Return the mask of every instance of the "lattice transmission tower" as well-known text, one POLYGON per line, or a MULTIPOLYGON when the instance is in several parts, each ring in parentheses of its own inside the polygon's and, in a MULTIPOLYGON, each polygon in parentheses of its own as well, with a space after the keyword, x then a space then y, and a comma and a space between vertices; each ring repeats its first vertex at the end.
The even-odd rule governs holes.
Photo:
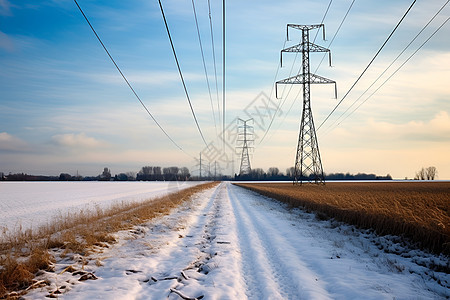
MULTIPOLYGON (((336 82, 326 78, 310 73, 310 61, 309 56, 310 52, 329 52, 329 62, 331 67, 331 54, 329 49, 317 45, 309 41, 309 30, 323 28, 323 39, 325 40, 324 24, 312 25, 307 25, 287 24, 287 40, 289 40, 289 27, 302 31, 302 42, 297 45, 283 49, 280 54, 280 61, 281 65, 283 52, 302 52, 302 73, 276 82, 276 87, 279 84, 303 84, 303 106, 297 150, 295 163, 294 180, 294 184, 304 181, 319 183, 325 182, 313 117, 310 100, 310 84, 335 84, 335 97, 337 97, 337 91, 336 82)), ((276 88, 276 95, 279 96, 276 88)))
POLYGON ((254 142, 253 135, 254 131, 253 130, 253 126, 246 124, 249 122, 253 122, 253 118, 245 120, 238 118, 237 123, 238 121, 238 132, 237 143, 239 144, 237 147, 238 149, 242 149, 241 154, 240 170, 239 175, 249 174, 251 170, 251 166, 250 162, 248 149, 253 147, 249 147, 249 143, 250 144, 254 142))

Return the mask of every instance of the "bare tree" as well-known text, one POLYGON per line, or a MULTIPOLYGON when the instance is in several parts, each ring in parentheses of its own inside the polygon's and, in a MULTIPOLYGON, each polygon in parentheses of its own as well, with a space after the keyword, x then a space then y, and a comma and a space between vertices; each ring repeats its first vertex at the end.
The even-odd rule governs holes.
POLYGON ((153 171, 154 167, 150 166, 145 166, 141 168, 141 169, 138 173, 136 179, 139 180, 153 180, 152 175, 153 175, 153 171))
POLYGON ((417 180, 425 180, 426 178, 426 172, 424 168, 420 168, 422 169, 417 172, 416 173, 414 179, 417 180))
POLYGON ((437 171, 436 167, 432 166, 431 166, 427 168, 423 168, 423 167, 417 172, 414 178, 416 180, 433 180, 435 179, 437 175, 437 171))
POLYGON ((135 172, 129 171, 131 172, 127 172, 125 173, 129 181, 132 181, 136 179, 136 172, 135 172))
POLYGON ((276 167, 270 167, 268 170, 267 175, 271 177, 278 176, 279 174, 279 169, 276 167))
POLYGON ((182 178, 180 179, 185 180, 186 180, 190 177, 190 173, 188 168, 187 167, 183 167, 181 168, 180 169, 180 173, 182 178))
POLYGON ((291 177, 293 177, 295 173, 295 168, 293 167, 289 167, 291 168, 287 168, 286 171, 286 176, 291 177))
POLYGON ((437 174, 437 170, 436 167, 432 166, 431 166, 427 168, 426 169, 426 176, 427 180, 434 180, 437 174))

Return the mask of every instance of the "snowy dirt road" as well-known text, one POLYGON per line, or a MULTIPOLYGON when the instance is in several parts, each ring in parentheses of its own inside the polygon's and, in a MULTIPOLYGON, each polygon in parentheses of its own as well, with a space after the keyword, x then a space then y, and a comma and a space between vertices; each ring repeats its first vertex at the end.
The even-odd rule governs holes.
POLYGON ((445 258, 432 256, 416 250, 409 250, 409 257, 386 253, 376 248, 374 235, 330 220, 320 221, 314 215, 297 209, 291 210, 277 202, 228 183, 222 183, 216 187, 201 193, 169 215, 140 226, 133 230, 118 233, 119 242, 110 248, 92 255, 92 262, 75 264, 76 256, 68 256, 57 261, 55 272, 47 272, 41 276, 52 284, 32 291, 24 298, 41 298, 57 292, 57 297, 65 299, 326 299, 438 299, 450 297, 448 274, 435 272, 417 263, 417 256, 438 261, 445 258), (83 272, 95 274, 96 280, 77 281, 83 272), (62 272, 70 265, 80 269, 84 265, 82 272, 62 272))

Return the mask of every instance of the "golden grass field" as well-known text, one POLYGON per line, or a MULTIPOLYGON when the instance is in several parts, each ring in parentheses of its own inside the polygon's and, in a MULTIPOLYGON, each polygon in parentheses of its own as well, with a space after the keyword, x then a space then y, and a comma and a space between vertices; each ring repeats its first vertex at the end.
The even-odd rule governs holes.
POLYGON ((437 253, 450 254, 450 182, 329 182, 324 185, 315 185, 311 184, 295 185, 291 183, 239 183, 238 185, 286 203, 294 207, 301 207, 318 213, 323 217, 331 217, 364 228, 375 229, 377 233, 382 235, 386 234, 401 235, 410 239, 420 247, 425 248, 437 253))
POLYGON ((170 213, 170 211, 182 203, 190 199, 193 194, 212 187, 218 183, 212 182, 191 187, 172 194, 143 202, 120 204, 113 206, 109 209, 103 210, 99 208, 95 211, 81 211, 76 214, 70 214, 55 220, 51 223, 36 230, 19 231, 0 235, 0 299, 17 299, 36 283, 34 279, 36 273, 40 270, 51 271, 54 259, 49 253, 49 249, 60 248, 66 253, 77 253, 86 258, 94 247, 107 247, 116 240, 112 234, 121 230, 131 229, 133 226, 145 223, 153 218, 170 213))

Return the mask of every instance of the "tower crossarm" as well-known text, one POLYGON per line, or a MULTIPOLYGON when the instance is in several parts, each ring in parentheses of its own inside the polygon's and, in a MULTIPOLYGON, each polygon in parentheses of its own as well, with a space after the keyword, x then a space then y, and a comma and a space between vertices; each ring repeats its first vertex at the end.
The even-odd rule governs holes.
POLYGON ((325 29, 324 24, 305 25, 291 24, 287 24, 287 40, 289 40, 289 28, 292 28, 300 30, 308 30, 320 28, 322 27, 323 29, 323 40, 325 40, 325 29))
MULTIPOLYGON (((326 52, 330 51, 330 50, 326 48, 315 44, 310 42, 308 42, 308 47, 310 52, 326 52)), ((281 50, 281 52, 302 52, 303 43, 301 43, 281 50)))
MULTIPOLYGON (((308 42, 307 45, 306 50, 307 48, 309 52, 328 52, 329 54, 329 61, 331 67, 331 51, 328 49, 310 42, 308 42)), ((282 62, 282 58, 283 52, 300 52, 304 49, 304 45, 305 44, 301 43, 281 50, 280 55, 280 64, 281 68, 283 66, 282 62)))
POLYGON ((335 81, 326 78, 315 74, 310 73, 308 77, 303 75, 304 74, 300 74, 281 80, 276 82, 276 98, 278 98, 277 89, 278 84, 304 84, 308 83, 313 84, 334 84, 335 86, 335 98, 337 98, 337 86, 335 81))

